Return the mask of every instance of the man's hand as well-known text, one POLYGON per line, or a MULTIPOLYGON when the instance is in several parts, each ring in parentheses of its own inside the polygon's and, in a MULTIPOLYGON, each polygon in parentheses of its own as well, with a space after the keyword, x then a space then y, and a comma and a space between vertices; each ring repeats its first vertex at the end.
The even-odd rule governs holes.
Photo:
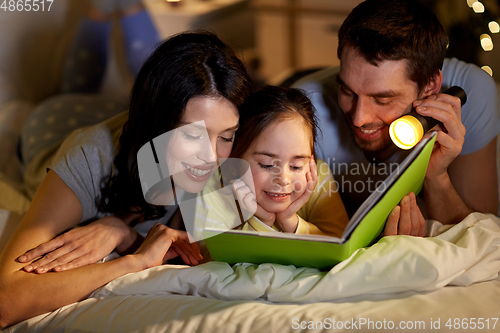
MULTIPOLYGON (((437 130, 436 143, 432 152, 423 185, 427 210, 428 218, 437 220, 444 224, 457 223, 473 211, 464 200, 464 195, 469 197, 468 203, 474 203, 477 199, 470 200, 470 190, 475 187, 474 180, 464 179, 464 177, 468 177, 470 172, 479 172, 475 169, 479 162, 484 162, 484 160, 473 161, 472 164, 460 164, 461 171, 456 169, 457 162, 462 156, 458 157, 462 149, 466 130, 461 121, 461 103, 459 98, 445 94, 437 94, 420 101, 413 102, 417 112, 423 115, 432 117, 442 122, 435 130, 437 130), (452 178, 452 168, 454 168, 456 177, 452 178), (460 195, 457 189, 457 185, 460 190, 460 195)), ((482 180, 476 175, 472 174, 470 179, 482 180)), ((496 171, 490 172, 491 168, 486 168, 488 174, 496 174, 496 171)), ((474 207, 483 207, 482 204, 475 203, 474 207)), ((488 159, 494 163, 494 159, 488 159)))
POLYGON ((56 271, 62 271, 79 267, 95 263, 104 258, 120 245, 126 243, 130 245, 136 241, 138 237, 143 238, 117 217, 109 216, 91 223, 87 226, 75 228, 45 243, 41 244, 35 248, 18 257, 18 261, 22 263, 27 263, 40 257, 39 259, 22 268, 27 272, 45 273, 51 270, 56 271))
POLYGON ((417 204, 415 195, 412 191, 409 195, 404 196, 399 205, 392 210, 388 218, 384 229, 383 236, 398 235, 408 235, 421 237, 425 236, 426 222, 417 204))
POLYGON ((466 130, 461 121, 461 100, 457 97, 445 94, 432 95, 425 99, 415 101, 413 105, 418 113, 424 116, 428 116, 440 121, 442 125, 437 126, 434 130, 438 131, 433 152, 430 159, 426 175, 426 180, 437 181, 441 180, 445 177, 448 177, 448 168, 462 150, 466 130))

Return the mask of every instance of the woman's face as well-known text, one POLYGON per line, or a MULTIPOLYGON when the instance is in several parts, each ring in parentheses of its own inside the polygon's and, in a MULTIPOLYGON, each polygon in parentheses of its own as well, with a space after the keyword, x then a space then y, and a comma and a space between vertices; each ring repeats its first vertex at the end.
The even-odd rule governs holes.
POLYGON ((237 108, 230 101, 223 97, 196 96, 190 99, 187 104, 178 128, 172 131, 166 152, 167 164, 169 172, 172 176, 175 184, 188 192, 196 193, 202 190, 211 174, 217 167, 217 158, 228 158, 232 148, 235 132, 238 127, 239 114, 237 108))
POLYGON ((250 165, 255 188, 255 194, 257 203, 270 213, 278 213, 283 211, 303 194, 306 188, 306 174, 309 170, 309 162, 311 155, 311 134, 309 128, 305 125, 304 120, 297 117, 273 123, 265 129, 242 156, 250 165))

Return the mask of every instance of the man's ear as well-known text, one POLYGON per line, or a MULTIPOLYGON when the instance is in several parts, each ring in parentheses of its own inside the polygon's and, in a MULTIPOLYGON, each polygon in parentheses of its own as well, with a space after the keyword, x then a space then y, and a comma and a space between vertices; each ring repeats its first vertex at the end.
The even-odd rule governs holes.
POLYGON ((431 95, 437 94, 440 90, 442 85, 443 80, 443 76, 441 70, 439 70, 439 71, 424 88, 422 94, 422 98, 425 98, 431 95))

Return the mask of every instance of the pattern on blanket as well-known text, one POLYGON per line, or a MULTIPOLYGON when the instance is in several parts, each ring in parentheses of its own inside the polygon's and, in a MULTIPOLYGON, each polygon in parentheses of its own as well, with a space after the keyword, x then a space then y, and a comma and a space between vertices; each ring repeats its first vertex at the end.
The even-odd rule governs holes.
POLYGON ((125 295, 140 295, 171 294, 192 295, 225 300, 265 300, 275 302, 293 302, 304 303, 334 300, 364 294, 383 294, 407 291, 432 291, 447 285, 467 286, 473 283, 497 278, 500 270, 500 218, 492 215, 472 213, 460 223, 435 237, 423 238, 404 236, 385 237, 371 247, 358 250, 347 260, 337 265, 327 272, 322 272, 316 269, 272 264, 255 265, 246 263, 237 264, 232 267, 224 262, 211 262, 196 267, 178 266, 161 266, 137 273, 126 275, 111 282, 95 292, 92 296, 97 297, 125 295))

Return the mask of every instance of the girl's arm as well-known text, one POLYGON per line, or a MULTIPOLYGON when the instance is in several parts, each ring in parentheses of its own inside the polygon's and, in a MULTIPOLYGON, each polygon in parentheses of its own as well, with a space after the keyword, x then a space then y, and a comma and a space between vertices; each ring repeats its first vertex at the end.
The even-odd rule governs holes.
POLYGON ((99 264, 94 264, 63 272, 42 274, 30 273, 23 270, 24 263, 19 263, 16 258, 27 251, 53 238, 57 235, 73 227, 80 221, 82 214, 81 206, 74 192, 53 171, 49 171, 34 197, 31 205, 22 221, 0 256, 0 326, 5 327, 37 315, 52 311, 60 307, 86 298, 92 291, 119 276, 161 264, 166 252, 172 243, 177 240, 187 241, 187 234, 164 227, 155 228, 135 254, 126 256, 113 261, 99 264))
POLYGON ((328 166, 324 161, 317 159, 318 181, 316 186, 308 201, 302 207, 297 213, 301 219, 296 233, 304 233, 325 234, 331 236, 340 237, 349 220, 348 216, 337 188, 336 183, 328 166))

